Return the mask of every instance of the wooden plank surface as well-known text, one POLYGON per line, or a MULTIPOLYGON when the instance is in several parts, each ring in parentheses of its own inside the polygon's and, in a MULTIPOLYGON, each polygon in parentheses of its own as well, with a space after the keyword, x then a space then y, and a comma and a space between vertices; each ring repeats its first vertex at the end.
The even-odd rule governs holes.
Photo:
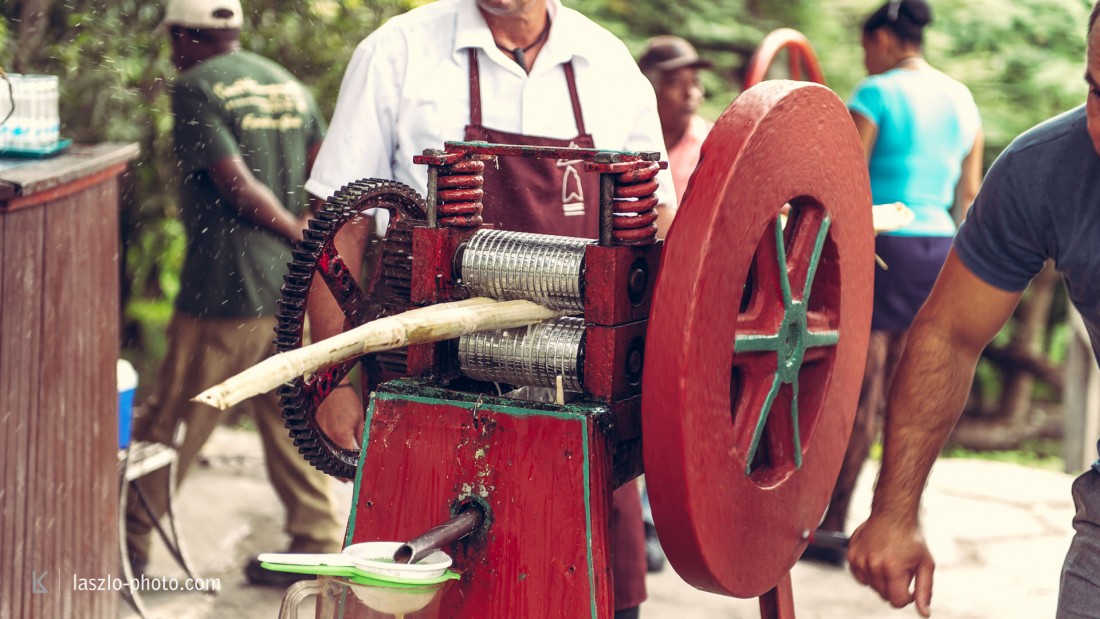
POLYGON ((593 409, 532 410, 515 408, 489 398, 467 401, 437 399, 426 390, 416 396, 377 391, 372 398, 366 422, 368 426, 351 525, 351 541, 406 540, 446 520, 464 499, 487 506, 491 521, 487 531, 477 533, 451 547, 455 568, 463 572, 463 579, 451 583, 436 602, 454 619, 489 617, 567 617, 571 619, 606 619, 613 615, 608 523, 611 501, 609 444, 593 409))
POLYGON ((62 154, 30 164, 0 171, 0 200, 7 200, 14 197, 27 196, 92 175, 114 165, 135 159, 141 152, 136 143, 102 143, 93 145, 73 145, 62 154))
POLYGON ((97 578, 118 574, 117 483, 117 394, 115 370, 118 353, 118 179, 113 177, 62 196, 39 207, 0 212, 0 328, 0 418, 6 430, 0 468, 6 494, 0 502, 0 617, 116 617, 118 610, 118 594, 73 591, 72 577, 97 578), (32 594, 33 574, 46 571, 47 594, 32 594))
POLYGON ((22 610, 30 605, 27 599, 32 593, 32 571, 38 569, 28 561, 29 495, 28 488, 33 476, 32 463, 35 455, 32 437, 32 421, 39 418, 38 402, 42 295, 38 283, 42 281, 44 237, 44 210, 31 210, 0 217, 0 422, 3 450, 0 454, 3 484, 0 488, 0 617, 19 617, 32 616, 22 610))

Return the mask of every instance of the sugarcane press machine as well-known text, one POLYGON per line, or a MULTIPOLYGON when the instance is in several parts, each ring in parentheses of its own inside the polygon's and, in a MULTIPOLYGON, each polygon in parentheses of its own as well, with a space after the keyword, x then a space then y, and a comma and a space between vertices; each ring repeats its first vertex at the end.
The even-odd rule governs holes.
POLYGON ((415 158, 430 172, 426 200, 399 183, 371 180, 350 184, 329 201, 297 248, 285 286, 276 343, 282 351, 300 346, 310 279, 319 274, 342 308, 349 328, 381 315, 473 295, 530 300, 576 314, 542 324, 372 355, 315 373, 282 389, 287 426, 305 458, 329 474, 357 480, 347 542, 407 539, 474 505, 485 516, 478 530, 446 549, 464 575, 438 599, 442 617, 609 618, 613 615, 608 520, 612 490, 645 472, 657 530, 672 567, 695 588, 741 598, 760 597, 763 617, 794 617, 789 573, 819 522, 838 473, 856 407, 869 331, 874 259, 870 192, 862 147, 843 103, 823 85, 769 80, 741 94, 720 117, 710 134, 666 241, 655 241, 657 154, 455 142, 415 158), (597 240, 518 233, 481 226, 481 181, 498 156, 539 156, 574 162, 601 179, 601 217, 597 240), (318 405, 355 364, 361 365, 366 410, 362 452, 346 450, 327 439, 315 420, 318 405), (386 208, 393 214, 378 268, 369 286, 359 287, 333 244, 337 231, 369 208, 386 208))

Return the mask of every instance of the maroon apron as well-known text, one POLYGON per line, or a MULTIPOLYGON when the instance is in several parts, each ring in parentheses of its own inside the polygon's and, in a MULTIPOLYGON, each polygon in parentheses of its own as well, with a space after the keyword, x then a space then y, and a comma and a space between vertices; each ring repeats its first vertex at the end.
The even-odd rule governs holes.
MULTIPOLYGON (((498 165, 487 165, 484 177, 483 219, 498 229, 597 239, 599 215, 599 178, 597 174, 583 172, 583 162, 519 157, 498 157, 498 165)), ((645 599, 646 559, 640 497, 636 483, 632 481, 614 491, 609 525, 615 608, 619 610, 639 606, 645 599)), ((585 130, 571 61, 563 66, 572 104, 578 135, 571 140, 513 134, 487 128, 482 125, 478 49, 469 49, 470 123, 465 129, 465 140, 515 145, 594 148, 594 140, 585 130)))
MULTIPOLYGON (((483 220, 499 229, 584 238, 597 238, 599 215, 599 179, 597 174, 584 172, 582 161, 555 160, 520 157, 498 157, 498 165, 487 165, 484 178, 483 220)), ((570 140, 509 133, 490 129, 482 125, 482 103, 479 80, 478 49, 469 49, 470 123, 465 129, 465 140, 515 145, 594 148, 594 140, 585 130, 571 61, 563 66, 571 100, 578 136, 570 140)))

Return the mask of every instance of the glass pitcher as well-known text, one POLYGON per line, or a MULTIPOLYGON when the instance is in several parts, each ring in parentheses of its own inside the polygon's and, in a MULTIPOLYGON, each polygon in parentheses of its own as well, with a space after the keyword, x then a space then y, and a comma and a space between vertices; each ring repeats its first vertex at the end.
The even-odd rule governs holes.
POLYGON ((290 587, 284 595, 280 609, 279 619, 297 619, 299 606, 308 596, 317 595, 316 619, 436 619, 440 617, 438 595, 447 582, 418 586, 408 586, 394 587, 359 584, 344 577, 318 575, 316 579, 299 581, 290 587))

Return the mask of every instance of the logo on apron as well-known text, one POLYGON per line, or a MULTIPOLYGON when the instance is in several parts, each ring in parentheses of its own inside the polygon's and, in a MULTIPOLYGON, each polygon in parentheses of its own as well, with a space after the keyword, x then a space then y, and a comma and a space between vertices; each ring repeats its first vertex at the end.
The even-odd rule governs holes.
MULTIPOLYGON (((583 162, 581 159, 573 160, 558 159, 556 163, 557 167, 564 168, 562 182, 562 202, 563 216, 581 216, 585 214, 584 194, 580 175, 575 165, 583 162)), ((576 141, 570 141, 569 148, 578 148, 576 141)))

